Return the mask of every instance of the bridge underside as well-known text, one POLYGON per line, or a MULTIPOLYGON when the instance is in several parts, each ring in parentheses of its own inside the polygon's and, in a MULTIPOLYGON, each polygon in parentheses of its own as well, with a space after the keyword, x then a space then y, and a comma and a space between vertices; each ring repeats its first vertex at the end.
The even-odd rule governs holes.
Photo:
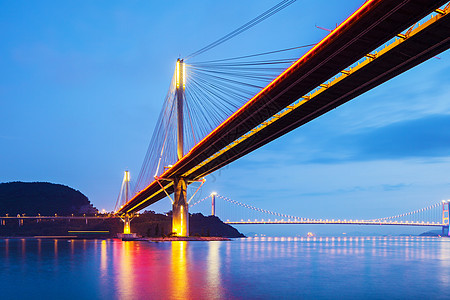
POLYGON ((183 177, 192 180, 200 178, 216 170, 288 132, 310 121, 426 60, 450 47, 449 35, 450 27, 448 13, 442 16, 418 32, 404 40, 352 73, 327 87, 317 95, 307 101, 302 102, 300 106, 232 147, 229 146, 238 139, 323 83, 412 25, 448 1, 413 0, 409 1, 383 0, 385 1, 368 1, 355 13, 259 93, 251 99, 240 109, 200 142, 186 155, 162 175, 162 179, 153 182, 122 207, 119 213, 139 211, 147 206, 160 200, 174 191, 173 182, 163 178, 183 177), (230 148, 218 155, 219 150, 230 148))
POLYGON ((227 151, 217 159, 193 172, 194 177, 201 177, 245 155, 308 122, 345 103, 373 88, 408 70, 446 50, 450 47, 450 17, 447 17, 433 23, 404 41, 400 39, 389 47, 386 52, 382 53, 374 59, 368 58, 366 64, 337 80, 331 82, 328 87, 322 88, 318 93, 302 103, 296 108, 285 114, 280 118, 227 151))

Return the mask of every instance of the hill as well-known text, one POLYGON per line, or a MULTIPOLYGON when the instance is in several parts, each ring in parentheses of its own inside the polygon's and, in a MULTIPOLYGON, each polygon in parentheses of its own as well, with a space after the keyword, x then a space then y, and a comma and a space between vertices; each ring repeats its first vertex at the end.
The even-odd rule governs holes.
MULTIPOLYGON (((238 230, 231 226, 222 222, 217 216, 205 216, 200 213, 189 214, 189 236, 224 237, 232 238, 245 237, 238 230)), ((172 217, 152 212, 145 212, 137 218, 134 218, 131 224, 132 233, 133 232, 145 237, 158 237, 170 234, 172 225, 172 217)), ((123 228, 123 223, 118 228, 114 228, 116 232, 122 232, 123 228)))
POLYGON ((195 213, 190 216, 190 221, 189 225, 190 229, 190 236, 209 236, 228 237, 232 238, 241 237, 246 237, 236 229, 230 225, 223 223, 218 217, 214 216, 205 216, 200 213, 195 213))
MULTIPOLYGON (((22 225, 18 226, 17 220, 8 220, 4 226, 0 226, 0 237, 27 236, 63 236, 72 235, 69 231, 105 231, 108 233, 94 235, 90 233, 84 234, 75 234, 80 238, 95 238, 116 237, 117 233, 123 232, 123 223, 119 218, 99 219, 93 218, 86 223, 84 219, 71 220, 63 219, 44 219, 37 222, 34 220, 24 220, 22 225)), ((164 237, 171 234, 172 221, 171 217, 164 214, 159 214, 152 212, 145 212, 132 220, 131 227, 132 232, 144 237, 164 237)), ((231 226, 224 223, 218 218, 213 216, 204 216, 201 214, 194 214, 190 216, 190 236, 210 236, 236 238, 244 236, 231 226)))
POLYGON ((443 235, 442 229, 440 230, 433 230, 429 231, 419 234, 419 236, 445 236, 447 235, 448 237, 448 230, 446 230, 446 233, 445 231, 443 235))
POLYGON ((98 212, 96 208, 92 205, 87 197, 79 191, 64 185, 45 182, 10 182, 0 184, 0 214, 3 215, 7 214, 12 215, 22 214, 31 215, 54 215, 55 213, 59 215, 84 214, 94 214, 98 212))
MULTIPOLYGON (((35 216, 39 214, 48 216, 56 214, 61 216, 78 215, 92 215, 98 213, 97 209, 93 207, 88 198, 79 191, 64 185, 41 182, 11 182, 0 184, 0 215, 8 214, 12 216, 19 214, 25 214, 29 216, 35 216)), ((37 224, 36 220, 25 220, 22 225, 18 226, 17 221, 7 221, 5 226, 0 226, 0 236, 67 235, 70 230, 87 230, 108 231, 110 238, 123 231, 123 222, 117 218, 105 219, 87 221, 83 220, 40 220, 37 224)), ((170 235, 172 223, 171 216, 148 211, 133 219, 131 225, 132 231, 142 236, 153 237, 170 235)), ((204 216, 200 214, 191 214, 190 219, 190 235, 203 236, 244 237, 235 228, 222 222, 219 218, 212 216, 204 216)))

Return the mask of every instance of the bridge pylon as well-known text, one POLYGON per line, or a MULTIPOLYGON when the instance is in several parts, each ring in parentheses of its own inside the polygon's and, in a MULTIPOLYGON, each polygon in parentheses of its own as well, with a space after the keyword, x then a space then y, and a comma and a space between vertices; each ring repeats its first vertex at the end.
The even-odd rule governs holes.
POLYGON ((211 196, 211 215, 214 216, 215 216, 216 212, 215 207, 215 198, 217 194, 216 192, 212 192, 210 196, 211 196))
MULTIPOLYGON (((187 195, 187 185, 186 178, 180 177, 174 179, 175 192, 172 211, 172 232, 178 236, 185 237, 189 236, 189 217, 187 195)), ((183 114, 185 87, 185 64, 183 59, 178 59, 176 65, 176 78, 177 122, 177 159, 180 160, 184 155, 183 146, 184 148, 184 137, 183 114)))
POLYGON ((449 235, 450 237, 449 224, 449 217, 450 219, 449 208, 450 200, 443 200, 442 203, 442 224, 444 224, 444 226, 442 228, 442 235, 449 235))
MULTIPOLYGON (((124 172, 124 175, 120 192, 117 200, 115 210, 116 210, 118 205, 120 205, 120 209, 129 201, 130 197, 130 174, 128 170, 124 172)), ((131 228, 130 224, 132 219, 134 218, 134 214, 125 213, 119 216, 122 221, 123 221, 124 225, 124 229, 122 234, 118 234, 118 237, 125 240, 129 238, 133 238, 137 235, 131 232, 131 228)), ((87 223, 87 218, 86 221, 87 223)))

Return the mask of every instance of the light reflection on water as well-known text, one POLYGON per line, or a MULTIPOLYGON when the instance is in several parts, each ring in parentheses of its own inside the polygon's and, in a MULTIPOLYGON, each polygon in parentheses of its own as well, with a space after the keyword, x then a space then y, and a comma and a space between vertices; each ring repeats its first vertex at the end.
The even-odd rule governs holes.
POLYGON ((424 298, 433 299, 450 297, 450 239, 422 237, 291 237, 284 238, 269 237, 256 237, 225 242, 173 242, 169 243, 125 242, 118 240, 74 240, 8 239, 0 240, 0 283, 1 299, 35 298, 82 299, 86 298, 119 299, 158 299, 292 298, 424 298))
POLYGON ((171 251, 172 255, 171 266, 171 283, 169 288, 173 289, 172 290, 172 296, 179 299, 186 299, 188 295, 187 293, 187 289, 189 285, 189 279, 187 275, 187 265, 188 263, 186 255, 187 255, 186 251, 187 243, 189 242, 181 241, 171 243, 171 251))

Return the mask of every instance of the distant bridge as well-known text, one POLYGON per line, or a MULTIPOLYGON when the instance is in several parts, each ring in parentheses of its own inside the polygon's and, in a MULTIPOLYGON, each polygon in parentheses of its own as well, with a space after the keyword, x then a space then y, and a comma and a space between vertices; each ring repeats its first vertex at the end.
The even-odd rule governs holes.
POLYGON ((210 207, 211 214, 219 217, 227 224, 241 225, 248 224, 322 224, 345 225, 384 225, 434 227, 441 227, 448 230, 449 224, 449 200, 445 200, 420 209, 388 217, 372 219, 316 219, 294 216, 262 209, 213 193, 211 195, 200 200, 191 205, 191 210, 199 211, 207 214, 210 207), (221 200, 220 211, 217 209, 218 205, 217 200, 221 200), (208 205, 208 199, 211 199, 211 206, 208 205), (200 207, 202 202, 204 207, 200 207))
POLYGON ((11 216, 8 214, 0 217, 0 226, 5 226, 7 221, 15 220, 18 221, 19 226, 22 226, 24 220, 33 220, 38 223, 42 220, 83 220, 87 225, 89 220, 101 220, 115 218, 114 214, 97 214, 92 216, 80 215, 61 216, 56 214, 53 216, 35 215, 37 216, 19 215, 21 214, 11 216))
POLYGON ((428 222, 402 221, 386 221, 380 222, 368 220, 330 220, 306 220, 302 221, 288 220, 272 220, 274 221, 267 220, 241 221, 226 221, 223 223, 230 224, 240 225, 247 224, 323 224, 346 225, 383 225, 418 226, 427 226, 444 227, 449 226, 443 223, 428 222))

